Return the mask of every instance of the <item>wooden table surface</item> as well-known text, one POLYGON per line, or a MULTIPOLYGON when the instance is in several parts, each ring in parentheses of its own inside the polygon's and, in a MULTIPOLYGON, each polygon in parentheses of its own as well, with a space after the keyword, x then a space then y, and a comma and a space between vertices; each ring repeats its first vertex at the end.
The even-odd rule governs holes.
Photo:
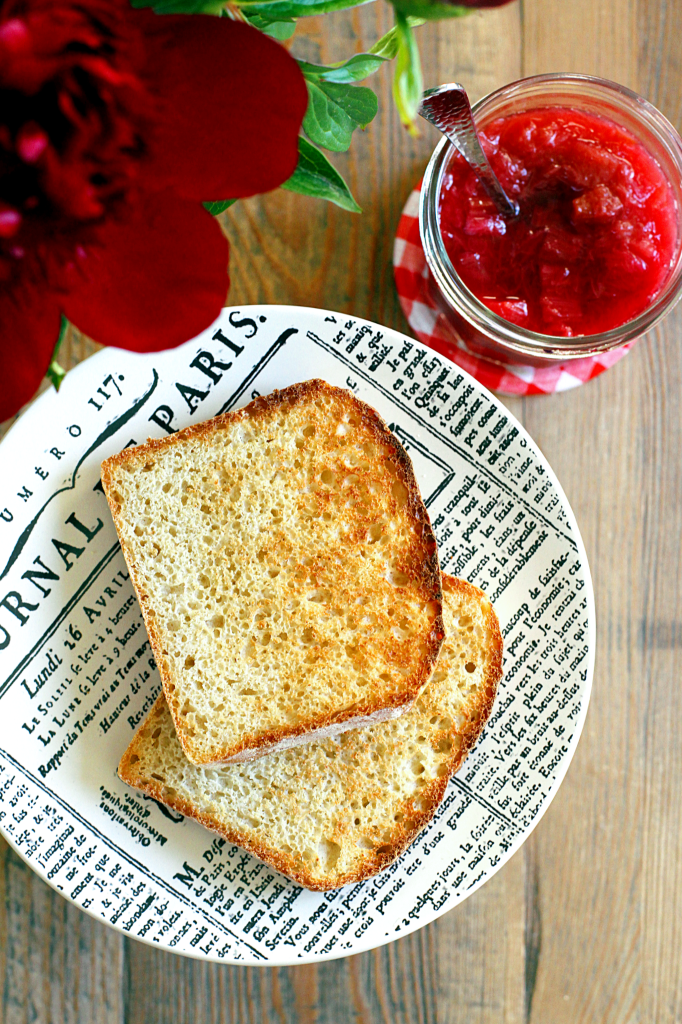
MULTIPOLYGON (((0 839, 0 1024, 218 1024, 529 1024, 664 1024, 682 1021, 682 693, 682 612, 680 542, 682 531, 682 306, 613 369, 584 387, 560 395, 508 401, 553 466, 574 509, 586 544, 597 594, 598 648, 592 700, 580 745, 561 789, 543 819, 519 852, 482 889, 431 926, 374 952, 315 966, 278 969, 217 966, 184 959, 124 938, 75 909, 38 879, 0 839)), ((336 308, 406 331, 394 289, 390 264, 393 235, 403 201, 426 163, 436 137, 429 131, 414 141, 401 129, 391 107, 389 70, 385 68, 373 83, 381 95, 377 120, 337 162, 366 212, 359 217, 310 199, 282 192, 240 203, 223 218, 232 246, 230 303, 277 302, 336 308)), ((642 92, 682 130, 682 3, 678 0, 518 0, 509 7, 419 29, 426 86, 458 79, 477 97, 520 76, 549 71, 577 70, 616 80, 642 92)), ((366 48, 390 26, 391 10, 382 2, 300 23, 295 54, 316 61, 336 60, 366 48)), ((70 365, 89 355, 96 346, 72 334, 63 352, 70 365)))

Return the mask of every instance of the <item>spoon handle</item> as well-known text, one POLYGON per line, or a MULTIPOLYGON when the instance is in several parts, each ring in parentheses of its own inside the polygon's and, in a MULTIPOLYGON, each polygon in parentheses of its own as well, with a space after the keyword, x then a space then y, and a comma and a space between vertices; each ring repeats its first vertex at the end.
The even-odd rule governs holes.
POLYGON ((519 212, 518 204, 509 198, 503 189, 483 150, 477 133, 469 100, 465 89, 457 83, 450 83, 425 92, 418 113, 441 131, 475 171, 484 187, 502 214, 509 217, 516 217, 519 212))

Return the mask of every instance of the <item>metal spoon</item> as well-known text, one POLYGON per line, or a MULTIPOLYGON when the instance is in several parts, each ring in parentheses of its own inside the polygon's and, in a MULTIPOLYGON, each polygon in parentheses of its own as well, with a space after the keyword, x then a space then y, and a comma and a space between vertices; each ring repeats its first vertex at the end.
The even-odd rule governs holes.
POLYGON ((492 168, 482 148, 475 125, 469 100, 464 87, 456 83, 451 83, 424 92, 418 113, 445 135, 474 171, 502 215, 513 218, 519 215, 519 205, 507 196, 492 168))

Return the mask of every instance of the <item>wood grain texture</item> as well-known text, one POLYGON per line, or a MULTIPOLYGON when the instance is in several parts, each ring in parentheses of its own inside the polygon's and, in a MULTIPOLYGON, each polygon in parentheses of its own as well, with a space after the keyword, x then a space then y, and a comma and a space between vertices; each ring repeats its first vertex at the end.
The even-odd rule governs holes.
POLYGON ((128 942, 126 972, 126 1024, 222 1024, 260 1024, 265 1021, 281 1024, 390 1024, 403 1021, 412 1024, 431 1024, 436 1020, 434 958, 429 932, 425 929, 406 939, 370 953, 320 965, 289 968, 230 968, 204 964, 156 951, 135 942, 128 942))
POLYGON ((523 0, 523 75, 530 75, 561 71, 583 73, 611 79, 634 89, 638 88, 637 0, 575 0, 569 4, 561 0, 523 0))
POLYGON ((526 989, 525 902, 524 884, 526 873, 526 860, 522 851, 465 903, 440 919, 428 929, 433 932, 438 964, 437 1024, 484 1024, 525 1024, 526 989))
MULTIPOLYGON (((681 466, 682 316, 680 309, 608 373, 578 390, 550 397, 507 401, 553 464, 573 506, 588 550, 597 596, 598 646, 593 696, 582 740, 560 793, 521 851, 483 888, 433 925, 378 951, 317 966, 283 969, 219 967, 172 956, 115 935, 74 909, 46 887, 0 842, 0 1024, 97 1021, 127 1024, 249 1024, 266 1020, 282 1024, 662 1024, 682 1022, 682 749, 677 732, 682 713, 681 466)), ((232 246, 230 303, 279 302, 330 307, 406 329, 393 287, 391 269, 392 236, 405 197, 422 172, 435 140, 428 127, 416 141, 401 129, 391 107, 388 68, 372 81, 380 100, 380 118, 354 142, 350 154, 333 157, 366 211, 360 217, 283 191, 238 204, 222 218, 232 246)), ((569 69, 602 75, 640 89, 680 128, 682 121, 682 4, 673 0, 523 0, 506 8, 420 29, 426 86, 461 79, 475 97, 522 74, 569 69)), ((310 60, 336 60, 367 47, 391 25, 388 6, 380 3, 305 22, 297 34, 296 53, 310 60)), ((68 366, 87 356, 96 346, 71 331, 62 353, 68 366)))
POLYGON ((122 983, 123 940, 114 932, 74 907, 46 885, 0 839, 0 990, 2 994, 0 1017, 1 1024, 32 1024, 36 1022, 67 1024, 122 1024, 124 992, 122 983))

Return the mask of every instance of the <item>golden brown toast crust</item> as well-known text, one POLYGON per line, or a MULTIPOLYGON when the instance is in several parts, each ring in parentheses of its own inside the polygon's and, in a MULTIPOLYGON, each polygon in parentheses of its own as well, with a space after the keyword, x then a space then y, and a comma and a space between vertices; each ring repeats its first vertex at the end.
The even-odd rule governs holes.
POLYGON ((186 755, 194 764, 219 764, 253 759, 277 749, 283 741, 289 744, 298 737, 303 742, 399 715, 409 708, 428 681, 436 662, 443 638, 441 579, 435 538, 426 509, 421 498, 410 459, 400 444, 376 412, 349 392, 331 386, 320 380, 310 380, 256 399, 244 408, 189 427, 162 439, 153 439, 138 447, 126 449, 102 463, 102 481, 133 584, 136 591, 164 688, 165 695, 186 755), (187 735, 160 629, 133 551, 126 539, 121 505, 116 496, 116 474, 123 467, 141 467, 150 458, 193 439, 202 438, 239 423, 256 423, 278 409, 312 402, 321 395, 339 396, 378 445, 389 450, 396 477, 406 490, 405 506, 417 527, 413 562, 416 567, 414 582, 420 601, 434 609, 430 632, 420 638, 424 651, 419 668, 398 692, 381 693, 374 683, 366 687, 365 697, 346 709, 255 733, 244 732, 238 740, 213 748, 209 758, 187 735))
MULTIPOLYGON (((448 755, 438 767, 438 776, 418 791, 417 795, 401 804, 402 820, 392 823, 390 839, 367 853, 360 865, 340 876, 320 878, 300 860, 261 839, 255 831, 247 832, 235 827, 227 828, 215 815, 201 811, 179 793, 169 791, 163 780, 140 774, 145 748, 167 712, 162 694, 134 737, 119 763, 118 774, 123 781, 196 821, 246 850, 304 887, 316 891, 325 891, 365 880, 383 869, 403 853, 434 815, 443 797, 449 780, 460 767, 479 737, 491 711, 502 672, 503 642, 496 614, 482 591, 463 580, 443 575, 444 593, 476 601, 484 612, 484 627, 487 632, 486 670, 476 690, 461 705, 466 720, 462 723, 453 722, 441 729, 439 724, 429 740, 440 749, 449 749, 448 755)), ((429 695, 435 685, 430 683, 418 701, 423 703, 422 715, 443 715, 443 701, 437 697, 429 705, 429 695)), ((314 783, 314 773, 305 771, 306 747, 296 752, 301 761, 301 785, 314 783)), ((348 802, 352 799, 354 784, 349 773, 348 802)), ((358 777, 357 792, 362 793, 364 778, 358 777)), ((362 731, 352 734, 363 746, 362 731)), ((392 728, 391 722, 373 729, 392 728)), ((331 742, 323 741, 315 747, 331 742)))

